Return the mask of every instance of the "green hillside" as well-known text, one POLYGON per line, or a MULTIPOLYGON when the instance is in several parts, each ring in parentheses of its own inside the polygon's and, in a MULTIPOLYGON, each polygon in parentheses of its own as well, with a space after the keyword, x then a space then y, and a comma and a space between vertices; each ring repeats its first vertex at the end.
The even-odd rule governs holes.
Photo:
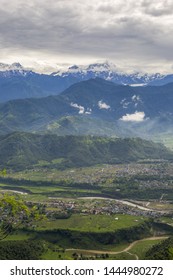
POLYGON ((173 260, 173 237, 171 237, 154 246, 151 249, 147 251, 146 255, 146 259, 155 260, 173 260))
POLYGON ((110 137, 118 135, 119 130, 117 125, 114 123, 110 121, 105 121, 98 118, 93 118, 89 116, 63 116, 63 117, 57 120, 50 122, 47 126, 47 124, 42 128, 42 132, 47 131, 50 133, 56 134, 60 136, 69 135, 89 135, 102 136, 106 136, 110 137))
POLYGON ((48 162, 47 166, 59 168, 88 166, 106 163, 106 164, 121 163, 135 161, 143 159, 173 159, 173 153, 165 148, 163 145, 154 143, 150 141, 143 140, 139 138, 126 139, 89 136, 70 136, 44 135, 16 132, 5 136, 0 136, 0 168, 15 169, 13 170, 30 168, 43 161, 48 162))

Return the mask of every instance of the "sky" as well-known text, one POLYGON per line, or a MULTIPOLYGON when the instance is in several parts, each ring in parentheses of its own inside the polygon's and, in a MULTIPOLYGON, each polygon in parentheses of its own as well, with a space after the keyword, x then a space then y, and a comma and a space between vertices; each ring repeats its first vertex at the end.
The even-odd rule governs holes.
POLYGON ((19 62, 25 66, 38 68, 41 67, 53 67, 57 64, 88 64, 108 60, 127 72, 134 71, 169 73, 173 72, 173 0, 81 0, 32 0, 28 1, 24 0, 14 0, 12 1, 0 0, 0 62, 7 63, 19 62))

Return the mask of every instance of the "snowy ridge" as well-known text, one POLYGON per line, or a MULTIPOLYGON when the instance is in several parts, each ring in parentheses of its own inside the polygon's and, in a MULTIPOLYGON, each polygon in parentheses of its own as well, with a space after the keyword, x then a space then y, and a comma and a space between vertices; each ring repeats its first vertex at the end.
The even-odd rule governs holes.
MULTIPOLYGON (((111 62, 105 61, 105 62, 86 65, 72 65, 70 66, 66 64, 56 64, 56 68, 58 71, 52 73, 47 74, 47 76, 60 78, 63 82, 65 79, 78 82, 90 79, 101 78, 105 80, 113 82, 117 84, 133 86, 145 86, 151 83, 152 84, 157 85, 157 83, 163 84, 173 82, 173 75, 164 75, 157 73, 152 74, 135 72, 133 73, 126 73, 121 69, 111 62)), ((17 63, 10 64, 0 63, 0 77, 5 77, 9 78, 13 76, 22 76, 24 77, 29 75, 38 74, 42 74, 44 79, 44 73, 43 69, 47 69, 46 68, 45 64, 41 72, 39 72, 35 69, 31 70, 31 68, 27 68, 23 67, 20 63, 16 62, 17 63)), ((54 66, 51 67, 54 69, 54 66)))
POLYGON ((96 74, 99 74, 104 72, 108 73, 113 73, 115 72, 120 74, 121 72, 114 64, 106 61, 107 62, 101 63, 96 63, 88 65, 72 65, 72 66, 60 69, 56 72, 52 73, 52 75, 57 76, 66 76, 69 74, 87 74, 88 72, 92 72, 96 74))
POLYGON ((0 63, 0 76, 7 77, 19 75, 21 76, 25 76, 29 73, 33 73, 32 71, 27 69, 23 67, 20 63, 16 62, 17 63, 10 64, 0 63))
POLYGON ((23 66, 19 63, 15 63, 11 64, 0 63, 0 71, 9 71, 13 70, 11 71, 16 70, 24 70, 23 66))
POLYGON ((127 85, 133 85, 144 86, 153 81, 163 79, 164 77, 165 76, 158 73, 155 74, 139 73, 140 72, 128 74, 124 72, 115 65, 114 64, 107 61, 103 63, 98 63, 87 65, 73 65, 64 69, 65 68, 60 69, 56 72, 52 73, 51 75, 55 76, 64 77, 74 77, 80 80, 86 80, 91 78, 95 78, 97 77, 120 84, 127 85))

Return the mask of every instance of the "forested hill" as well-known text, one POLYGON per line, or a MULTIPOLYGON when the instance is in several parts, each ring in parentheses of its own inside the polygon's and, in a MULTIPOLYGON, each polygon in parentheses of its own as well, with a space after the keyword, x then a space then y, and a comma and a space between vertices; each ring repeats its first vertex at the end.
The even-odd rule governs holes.
POLYGON ((173 131, 173 115, 172 111, 173 105, 173 83, 162 86, 133 87, 113 84, 114 83, 97 78, 77 83, 71 86, 59 95, 50 96, 42 98, 33 98, 13 100, 0 104, 0 134, 10 133, 16 131, 51 133, 59 135, 83 135, 87 134, 92 135, 128 137, 139 137, 149 139, 163 138, 168 136, 172 139, 173 131))
POLYGON ((15 169, 13 170, 30 168, 37 164, 44 161, 51 167, 63 168, 68 167, 90 166, 96 164, 100 164, 107 163, 105 164, 122 163, 136 161, 142 159, 166 159, 173 160, 173 153, 165 148, 163 145, 144 140, 137 138, 128 139, 112 138, 89 136, 68 136, 46 135, 42 135, 20 132, 16 132, 4 136, 0 136, 0 167, 9 169, 10 168, 15 169))
POLYGON ((162 242, 150 248, 148 252, 147 250, 146 256, 146 259, 151 260, 173 260, 173 237, 170 237, 162 242))

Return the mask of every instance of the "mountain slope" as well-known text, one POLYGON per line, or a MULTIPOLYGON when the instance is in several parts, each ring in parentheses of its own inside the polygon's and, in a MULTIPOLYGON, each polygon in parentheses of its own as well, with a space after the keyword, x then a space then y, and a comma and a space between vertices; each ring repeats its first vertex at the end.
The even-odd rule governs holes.
POLYGON ((88 166, 96 164, 106 163, 108 164, 129 162, 141 159, 173 159, 173 153, 166 149, 163 145, 139 139, 129 139, 109 138, 85 136, 78 137, 72 136, 59 137, 55 135, 42 135, 17 132, 0 137, 0 164, 1 168, 23 169, 32 167, 42 161, 48 161, 50 165, 58 168, 88 166))
POLYGON ((124 90, 125 94, 129 94, 129 90, 134 91, 130 86, 128 90, 125 86, 118 86, 113 83, 105 81, 101 79, 96 79, 83 82, 74 85, 60 95, 56 96, 51 96, 43 98, 13 100, 6 103, 0 104, 0 129, 1 133, 5 132, 5 133, 17 130, 33 131, 34 130, 43 130, 62 117, 70 115, 73 116, 89 116, 105 119, 110 119, 114 118, 112 112, 106 109, 100 109, 100 107, 104 107, 104 97, 107 96, 108 102, 113 102, 119 106, 118 103, 121 100, 124 90))
POLYGON ((57 96, 49 96, 49 97, 34 99, 22 99, 9 101, 6 103, 0 104, 0 129, 1 133, 7 133, 18 130, 28 131, 39 130, 44 126, 55 119, 57 119, 67 114, 72 114, 76 112, 76 110, 61 98, 57 96))
POLYGON ((74 134, 78 135, 83 134, 101 135, 118 136, 137 136, 146 138, 150 138, 157 135, 165 133, 173 134, 172 121, 173 123, 173 84, 169 84, 164 86, 158 87, 151 86, 147 87, 134 87, 118 85, 102 79, 97 78, 75 84, 71 86, 61 94, 56 96, 50 96, 42 98, 34 98, 8 101, 8 102, 0 104, 0 133, 3 134, 18 130, 21 131, 36 131, 54 133, 59 135, 74 134))
POLYGON ((51 95, 57 94, 76 82, 80 81, 75 78, 69 78, 55 77, 51 75, 43 74, 36 73, 30 70, 26 69, 21 65, 19 63, 15 63, 11 65, 5 64, 0 63, 0 102, 5 102, 9 100, 22 99, 36 97, 45 97, 51 95))

